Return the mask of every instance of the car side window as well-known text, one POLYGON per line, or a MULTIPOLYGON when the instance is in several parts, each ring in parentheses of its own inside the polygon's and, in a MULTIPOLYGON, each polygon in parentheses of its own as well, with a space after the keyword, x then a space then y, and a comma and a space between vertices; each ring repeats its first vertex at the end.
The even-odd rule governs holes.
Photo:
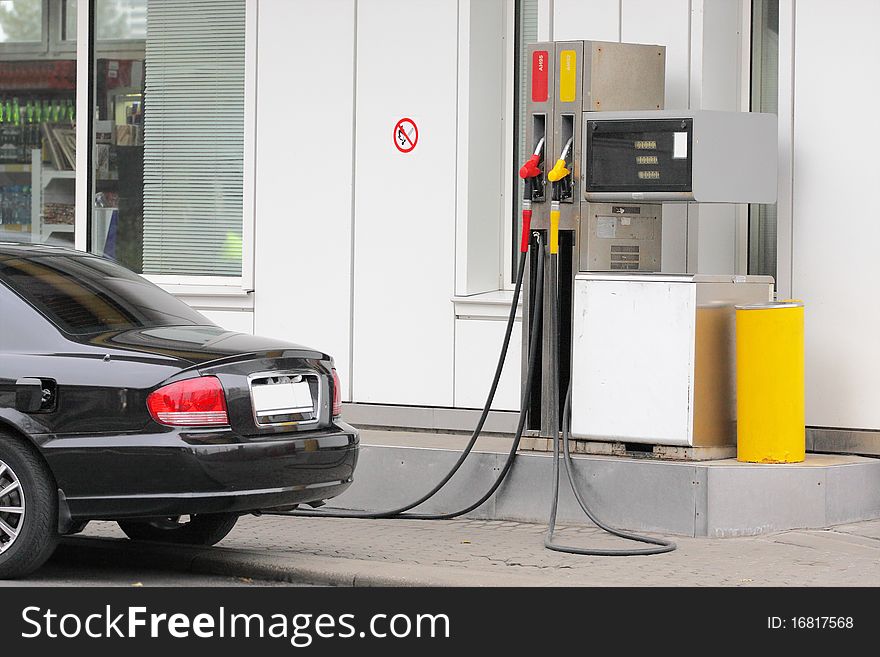
POLYGON ((0 280, 0 360, 3 353, 13 351, 50 348, 55 341, 52 337, 57 338, 57 331, 38 313, 9 289, 0 280))

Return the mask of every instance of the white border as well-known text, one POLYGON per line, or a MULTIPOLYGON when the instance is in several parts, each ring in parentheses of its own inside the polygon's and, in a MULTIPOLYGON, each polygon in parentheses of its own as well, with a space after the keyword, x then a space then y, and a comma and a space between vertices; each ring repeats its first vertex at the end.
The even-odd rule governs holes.
POLYGON ((794 296, 792 277, 793 257, 793 172, 794 84, 796 0, 779 0, 778 85, 778 180, 777 203, 777 298, 783 299, 794 296))
POLYGON ((517 165, 514 161, 515 147, 514 128, 516 124, 514 117, 514 101, 517 90, 517 81, 514 74, 515 70, 516 46, 515 42, 516 0, 504 0, 504 26, 502 33, 504 48, 504 108, 503 112, 504 138, 502 162, 506 163, 502 170, 502 200, 500 254, 501 271, 499 275, 499 290, 514 290, 514 282, 511 277, 512 268, 514 232, 511 228, 511 224, 516 225, 519 219, 516 215, 517 199, 519 185, 514 184, 514 170, 517 165))
POLYGON ((244 97, 243 154, 243 167, 242 265, 241 286, 244 291, 254 291, 256 210, 255 188, 256 184, 256 162, 257 102, 258 22, 259 2, 247 0, 245 12, 245 64, 244 97))
POLYGON ((88 104, 89 65, 90 66, 88 47, 89 41, 89 10, 92 0, 77 2, 76 80, 76 114, 78 118, 76 125, 76 163, 75 194, 75 222, 74 245, 76 249, 85 251, 87 246, 87 217, 89 197, 87 169, 88 165, 88 151, 89 139, 87 118, 92 110, 88 104))
MULTIPOLYGON (((751 77, 752 49, 751 0, 741 0, 739 8, 740 18, 739 51, 739 111, 746 112, 751 111, 751 77)), ((749 244, 749 204, 737 204, 735 219, 735 238, 734 273, 744 275, 748 273, 749 244)))

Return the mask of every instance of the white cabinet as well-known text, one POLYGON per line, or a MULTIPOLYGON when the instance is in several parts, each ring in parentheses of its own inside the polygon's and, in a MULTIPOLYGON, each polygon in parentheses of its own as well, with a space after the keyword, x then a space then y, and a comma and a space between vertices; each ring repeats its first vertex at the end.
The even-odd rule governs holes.
POLYGON ((572 371, 572 435, 584 439, 682 446, 735 444, 735 357, 734 304, 772 301, 773 283, 771 277, 753 276, 637 274, 578 274, 575 284, 572 371))

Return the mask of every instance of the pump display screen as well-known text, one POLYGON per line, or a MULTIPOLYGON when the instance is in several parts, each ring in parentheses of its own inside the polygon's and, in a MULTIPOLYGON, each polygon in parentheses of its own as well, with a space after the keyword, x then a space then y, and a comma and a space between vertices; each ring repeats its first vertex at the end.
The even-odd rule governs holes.
POLYGON ((690 192, 692 184, 692 119, 624 120, 591 120, 587 122, 586 131, 585 192, 690 192))

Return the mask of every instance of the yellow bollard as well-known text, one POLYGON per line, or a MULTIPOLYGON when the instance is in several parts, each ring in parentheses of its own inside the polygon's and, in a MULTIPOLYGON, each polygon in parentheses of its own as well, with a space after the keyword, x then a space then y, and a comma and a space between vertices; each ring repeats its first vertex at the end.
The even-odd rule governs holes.
POLYGON ((737 398, 737 461, 760 463, 794 463, 805 459, 804 360, 804 306, 800 301, 787 301, 736 306, 737 398))

